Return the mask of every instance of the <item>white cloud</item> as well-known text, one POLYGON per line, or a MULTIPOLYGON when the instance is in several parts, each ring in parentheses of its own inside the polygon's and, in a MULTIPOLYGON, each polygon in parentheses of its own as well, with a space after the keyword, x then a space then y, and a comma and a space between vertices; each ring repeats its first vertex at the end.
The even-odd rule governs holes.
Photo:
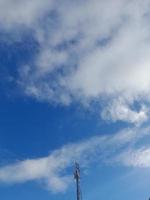
POLYGON ((128 104, 123 102, 119 100, 114 100, 116 101, 111 102, 111 104, 104 108, 104 109, 101 116, 102 116, 103 119, 107 120, 111 120, 115 121, 120 120, 129 122, 134 123, 137 125, 139 125, 143 122, 147 120, 148 118, 147 114, 149 110, 144 106, 143 105, 139 111, 135 111, 130 109, 128 104))
POLYGON ((37 22, 41 17, 51 10, 51 9, 53 2, 52 0, 44 0, 43 2, 39 0, 25 0, 27 1, 21 0, 0 0, 0 23, 3 28, 14 28, 14 26, 19 25, 24 25, 28 27, 32 28, 33 24, 37 22))
POLYGON ((121 153, 118 157, 117 155, 116 161, 120 163, 121 162, 124 164, 122 165, 128 166, 144 168, 149 168, 150 166, 150 148, 142 147, 144 148, 135 149, 131 149, 126 152, 121 153))
POLYGON ((150 60, 149 56, 150 50, 150 32, 149 19, 150 17, 149 0, 140 1, 132 0, 116 0, 115 2, 110 0, 87 0, 83 2, 82 0, 72 1, 67 0, 57 1, 51 0, 37 1, 33 0, 27 1, 20 1, 0 0, 0 21, 3 25, 2 27, 16 27, 16 25, 24 25, 33 29, 35 38, 39 43, 40 50, 32 62, 31 66, 28 66, 28 74, 24 74, 24 66, 19 68, 20 74, 19 82, 27 96, 33 96, 39 100, 46 101, 50 103, 55 102, 67 105, 74 101, 91 104, 91 102, 95 101, 100 104, 104 101, 106 105, 106 110, 114 101, 118 102, 117 109, 107 113, 107 118, 114 120, 112 121, 120 120, 135 123, 140 123, 148 119, 148 111, 150 83, 150 60), (133 109, 135 101, 139 103, 141 110, 133 109), (124 103, 120 105, 119 98, 122 98, 124 103), (145 109, 142 108, 145 103, 145 109))
POLYGON ((42 182, 46 185, 47 188, 54 192, 61 192, 67 189, 73 178, 72 175, 68 174, 67 171, 68 168, 73 166, 74 161, 78 161, 83 168, 87 167, 90 163, 97 162, 102 165, 105 163, 110 164, 118 162, 123 165, 128 166, 141 167, 150 166, 150 160, 148 154, 150 150, 143 149, 133 150, 129 153, 126 153, 132 145, 134 149, 135 144, 140 142, 142 138, 146 138, 150 136, 150 127, 146 127, 148 128, 140 129, 136 128, 132 129, 126 129, 114 135, 102 136, 93 137, 87 140, 77 143, 66 145, 61 148, 51 152, 49 156, 37 159, 29 159, 15 163, 11 165, 0 167, 0 182, 7 183, 22 183, 28 181, 34 181, 34 180, 42 182))

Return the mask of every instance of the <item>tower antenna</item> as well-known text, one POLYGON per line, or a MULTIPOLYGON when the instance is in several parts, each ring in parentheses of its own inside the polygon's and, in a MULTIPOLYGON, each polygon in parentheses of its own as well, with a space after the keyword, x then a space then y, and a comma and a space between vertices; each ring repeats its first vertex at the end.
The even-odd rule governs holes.
POLYGON ((81 196, 80 185, 80 168, 78 163, 76 161, 75 163, 74 176, 75 181, 76 179, 76 196, 77 200, 81 200, 81 196))

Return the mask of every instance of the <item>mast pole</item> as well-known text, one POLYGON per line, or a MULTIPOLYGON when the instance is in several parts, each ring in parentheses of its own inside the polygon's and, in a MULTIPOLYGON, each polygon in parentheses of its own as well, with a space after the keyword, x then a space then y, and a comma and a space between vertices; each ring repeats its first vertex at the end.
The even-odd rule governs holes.
POLYGON ((79 164, 75 162, 75 169, 74 174, 74 178, 76 181, 76 196, 77 200, 81 200, 80 187, 80 169, 79 164))

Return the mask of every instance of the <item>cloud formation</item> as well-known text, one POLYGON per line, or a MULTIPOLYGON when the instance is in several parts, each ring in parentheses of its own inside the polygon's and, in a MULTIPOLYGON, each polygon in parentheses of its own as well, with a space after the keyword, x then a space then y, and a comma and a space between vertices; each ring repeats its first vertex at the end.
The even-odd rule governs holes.
POLYGON ((27 27, 25 28, 31 28, 35 22, 36 23, 38 19, 39 20, 42 15, 44 15, 51 10, 51 8, 53 1, 49 0, 44 0, 44 2, 42 2, 39 0, 29 0, 25 1, 13 0, 0 0, 0 13, 1 11, 0 19, 0 23, 3 28, 10 29, 20 25, 21 26, 23 25, 27 27))
POLYGON ((84 1, 80 0, 74 1, 65 0, 59 1, 49 0, 37 1, 33 0, 27 1, 20 1, 0 0, 0 6, 1 10, 0 21, 4 29, 9 29, 24 26, 28 30, 32 29, 34 38, 39 43, 39 48, 30 65, 20 66, 18 82, 26 95, 34 97, 41 101, 60 103, 67 106, 73 102, 78 102, 84 105, 91 104, 96 101, 99 105, 103 104, 103 109, 100 116, 105 119, 111 119, 114 121, 120 120, 132 123, 139 124, 147 120, 149 116, 149 112, 150 72, 150 60, 149 56, 150 52, 150 33, 149 18, 150 14, 149 5, 149 0, 130 0, 116 0, 115 2, 110 0, 88 0, 84 1))
POLYGON ((121 153, 117 158, 116 161, 121 162, 125 165, 128 166, 144 168, 149 168, 150 166, 150 147, 142 147, 144 148, 134 149, 135 150, 131 149, 130 151, 130 149, 126 152, 121 153))
POLYGON ((139 146, 140 141, 144 138, 150 138, 150 127, 138 129, 136 128, 123 130, 114 135, 103 136, 99 136, 93 137, 89 139, 78 143, 74 143, 66 145, 59 149, 52 151, 49 156, 37 159, 28 159, 23 161, 19 161, 11 165, 0 167, 0 182, 5 183, 23 183, 27 181, 39 181, 43 183, 50 190, 54 192, 60 192, 65 191, 73 179, 72 174, 68 174, 67 168, 73 167, 74 161, 78 161, 83 169, 88 167, 92 163, 96 162, 100 165, 110 165, 118 163, 123 166, 140 167, 150 167, 150 159, 149 155, 150 147, 143 146, 142 142, 138 148, 136 146, 137 143, 139 146))

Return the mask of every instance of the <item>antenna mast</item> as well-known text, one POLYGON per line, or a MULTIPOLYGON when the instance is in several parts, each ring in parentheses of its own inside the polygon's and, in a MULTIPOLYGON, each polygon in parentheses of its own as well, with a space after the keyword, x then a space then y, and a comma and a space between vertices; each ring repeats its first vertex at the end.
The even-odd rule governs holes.
POLYGON ((76 181, 76 192, 77 200, 81 200, 80 184, 80 168, 78 163, 76 161, 75 163, 74 177, 74 178, 76 181))

